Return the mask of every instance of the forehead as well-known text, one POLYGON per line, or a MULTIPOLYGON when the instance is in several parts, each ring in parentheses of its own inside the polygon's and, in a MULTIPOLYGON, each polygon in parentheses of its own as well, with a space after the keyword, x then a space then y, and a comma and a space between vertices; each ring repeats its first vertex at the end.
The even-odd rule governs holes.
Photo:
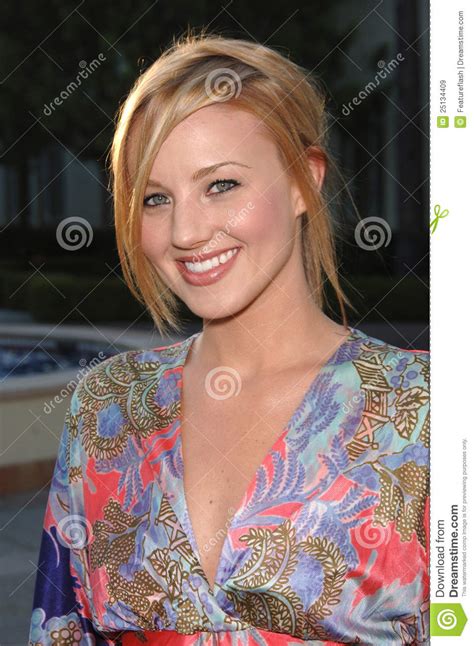
POLYGON ((254 152, 258 154, 268 154, 267 149, 271 144, 266 135, 266 131, 260 119, 250 112, 225 104, 216 104, 201 108, 178 124, 164 142, 158 153, 154 165, 162 167, 171 163, 186 161, 195 166, 211 164, 222 159, 232 159, 251 156, 254 152))
POLYGON ((218 141, 224 144, 231 142, 234 146, 245 137, 248 143, 250 137, 261 136, 265 134, 264 124, 256 115, 237 107, 225 103, 206 106, 193 113, 176 126, 167 138, 163 146, 169 148, 192 141, 199 145, 218 141))
MULTIPOLYGON (((216 103, 199 109, 179 123, 170 133, 163 143, 152 165, 151 176, 159 170, 161 175, 182 171, 195 170, 199 167, 212 164, 225 159, 234 159, 264 156, 268 162, 269 158, 276 154, 276 146, 262 119, 248 111, 227 103, 216 103)), ((130 162, 137 160, 136 147, 140 124, 137 120, 130 134, 130 162)))

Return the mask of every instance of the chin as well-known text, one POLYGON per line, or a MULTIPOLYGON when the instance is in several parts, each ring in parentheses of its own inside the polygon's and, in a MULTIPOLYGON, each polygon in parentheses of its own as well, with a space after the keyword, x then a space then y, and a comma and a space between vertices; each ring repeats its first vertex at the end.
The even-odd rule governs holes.
POLYGON ((233 295, 228 291, 224 292, 221 296, 212 297, 208 290, 204 289, 193 298, 183 299, 189 309, 198 317, 209 320, 229 317, 237 315, 240 311, 246 307, 250 299, 241 294, 233 295))
POLYGON ((197 316, 205 320, 215 320, 234 316, 240 312, 242 308, 236 305, 225 305, 221 304, 220 306, 193 306, 188 303, 186 303, 189 309, 197 316))
POLYGON ((193 298, 183 299, 190 310, 197 316, 205 320, 219 319, 236 316, 250 306, 260 294, 262 290, 251 290, 250 288, 243 292, 241 287, 232 288, 232 294, 230 288, 223 291, 223 293, 212 298, 209 291, 204 290, 193 298))

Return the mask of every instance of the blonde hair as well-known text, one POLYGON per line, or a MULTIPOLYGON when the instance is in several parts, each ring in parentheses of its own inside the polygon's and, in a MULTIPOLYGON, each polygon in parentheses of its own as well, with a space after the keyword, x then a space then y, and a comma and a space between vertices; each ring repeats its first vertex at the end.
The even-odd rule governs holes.
POLYGON ((109 155, 113 194, 117 245, 124 278, 133 295, 147 307, 160 333, 165 333, 164 323, 179 331, 179 300, 161 279, 141 248, 141 220, 145 190, 153 162, 162 144, 174 127, 198 109, 224 100, 259 117, 273 138, 286 168, 296 181, 307 208, 301 219, 302 251, 305 274, 315 302, 322 309, 327 303, 324 286, 326 279, 334 290, 345 327, 347 320, 344 304, 350 304, 339 283, 336 261, 334 227, 325 190, 328 178, 335 165, 327 149, 327 119, 324 94, 318 82, 301 67, 273 49, 250 41, 189 31, 174 42, 136 81, 118 112, 116 128, 109 155), (326 163, 326 177, 323 190, 319 191, 307 162, 308 151, 318 156, 326 163), (139 122, 141 126, 136 129, 138 162, 131 166, 129 162, 129 137, 133 126, 139 122))

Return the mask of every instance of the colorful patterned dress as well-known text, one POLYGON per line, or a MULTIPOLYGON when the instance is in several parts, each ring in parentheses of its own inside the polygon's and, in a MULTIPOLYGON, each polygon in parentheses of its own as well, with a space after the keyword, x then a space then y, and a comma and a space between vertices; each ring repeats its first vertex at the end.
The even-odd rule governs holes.
POLYGON ((228 526, 212 590, 203 571, 184 496, 180 420, 183 365, 197 333, 180 342, 154 349, 125 351, 101 362, 80 378, 68 408, 45 514, 29 639, 30 646, 59 646, 84 645, 268 646, 356 644, 374 646, 429 644, 429 483, 428 352, 398 349, 351 327, 349 335, 312 382, 298 408, 259 466, 228 526))

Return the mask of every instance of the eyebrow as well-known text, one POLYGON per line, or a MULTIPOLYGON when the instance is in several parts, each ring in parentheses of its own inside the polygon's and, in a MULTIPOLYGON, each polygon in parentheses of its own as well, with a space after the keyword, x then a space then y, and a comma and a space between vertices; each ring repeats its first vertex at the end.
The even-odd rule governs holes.
MULTIPOLYGON (((225 161, 206 167, 202 168, 196 171, 191 177, 192 181, 195 182, 212 173, 219 168, 223 166, 230 165, 236 165, 248 168, 252 168, 244 163, 242 163, 235 161, 225 161)), ((148 182, 148 186, 157 186, 161 187, 163 185, 159 182, 151 179, 148 182)))

